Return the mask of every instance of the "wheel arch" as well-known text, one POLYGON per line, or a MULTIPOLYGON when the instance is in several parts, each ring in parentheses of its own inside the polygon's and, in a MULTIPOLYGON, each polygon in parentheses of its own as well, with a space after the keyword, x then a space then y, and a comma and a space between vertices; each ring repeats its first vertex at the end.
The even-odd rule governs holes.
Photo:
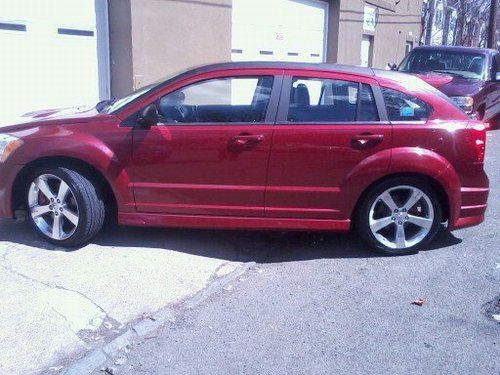
POLYGON ((370 191, 377 185, 391 179, 405 177, 417 178, 426 182, 433 188, 437 195, 443 214, 443 221, 449 220, 451 215, 449 198, 443 185, 435 178, 423 173, 413 172, 405 172, 403 173, 395 173, 387 175, 372 182, 365 188, 359 196, 351 213, 351 222, 354 223, 362 202, 370 191))
POLYGON ((31 173, 38 168, 49 166, 54 167, 54 166, 63 167, 74 170, 83 175, 90 181, 97 184, 101 189, 104 196, 106 207, 106 215, 109 219, 116 220, 117 214, 117 198, 112 186, 106 177, 94 166, 87 162, 80 159, 64 156, 50 156, 38 158, 25 165, 17 175, 14 181, 12 188, 11 208, 13 212, 26 210, 24 199, 25 187, 28 183, 28 179, 31 173))

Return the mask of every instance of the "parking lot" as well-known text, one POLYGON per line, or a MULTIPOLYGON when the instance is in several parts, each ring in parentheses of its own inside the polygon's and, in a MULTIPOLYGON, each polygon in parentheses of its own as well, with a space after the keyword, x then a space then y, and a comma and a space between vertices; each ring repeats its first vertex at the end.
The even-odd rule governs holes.
POLYGON ((153 338, 130 352, 120 371, 131 374, 268 372, 279 373, 325 373, 329 371, 378 373, 381 365, 391 372, 444 373, 498 373, 500 366, 498 352, 500 326, 491 313, 485 313, 489 302, 497 301, 500 294, 500 236, 498 215, 500 211, 500 131, 488 134, 487 167, 491 182, 490 208, 484 225, 445 235, 433 244, 432 249, 404 257, 383 257, 369 252, 354 234, 339 234, 209 231, 109 227, 90 245, 69 253, 41 241, 24 222, 0 221, 0 301, 0 374, 25 374, 60 370, 58 365, 108 341, 126 325, 167 305, 172 306, 206 287, 214 280, 245 262, 257 262, 256 266, 236 283, 190 312, 181 321, 165 327, 153 338), (426 300, 421 307, 410 303, 419 298, 426 300))

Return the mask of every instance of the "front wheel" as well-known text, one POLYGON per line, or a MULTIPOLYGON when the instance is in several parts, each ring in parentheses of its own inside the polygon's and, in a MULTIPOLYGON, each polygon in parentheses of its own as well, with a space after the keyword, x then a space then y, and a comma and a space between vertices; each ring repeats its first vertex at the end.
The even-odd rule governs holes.
POLYGON ((439 231, 442 215, 441 207, 436 193, 429 184, 417 178, 403 177, 389 180, 379 184, 369 191, 361 205, 356 220, 356 225, 363 239, 377 251, 387 254, 396 255, 402 255, 414 253, 429 243, 439 231))
POLYGON ((61 167, 45 167, 31 174, 26 189, 26 198, 29 220, 37 232, 50 242, 61 246, 70 247, 79 246, 87 242, 97 234, 102 227, 104 221, 105 211, 103 196, 99 188, 85 177, 73 170, 61 167))

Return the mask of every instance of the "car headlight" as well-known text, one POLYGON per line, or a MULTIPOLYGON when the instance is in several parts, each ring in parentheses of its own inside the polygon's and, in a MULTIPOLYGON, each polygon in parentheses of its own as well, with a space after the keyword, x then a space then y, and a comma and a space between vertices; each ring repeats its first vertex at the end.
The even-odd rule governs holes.
POLYGON ((453 96, 449 98, 453 101, 453 102, 467 113, 470 114, 472 113, 474 103, 474 99, 472 97, 466 96, 453 96))
POLYGON ((10 155, 14 151, 23 144, 23 141, 19 138, 6 134, 0 134, 0 162, 4 162, 10 155))

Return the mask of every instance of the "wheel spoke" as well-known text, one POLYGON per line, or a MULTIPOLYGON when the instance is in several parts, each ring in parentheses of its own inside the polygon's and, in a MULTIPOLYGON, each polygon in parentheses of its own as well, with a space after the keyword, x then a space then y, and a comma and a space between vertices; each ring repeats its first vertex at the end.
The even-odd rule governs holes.
POLYGON ((417 189, 413 189, 410 197, 403 207, 408 211, 409 210, 423 197, 423 193, 421 190, 417 189))
POLYGON ((69 187, 65 182, 61 180, 61 181, 58 192, 57 197, 60 201, 60 202, 64 202, 65 198, 66 199, 68 192, 70 192, 70 188, 69 187))
POLYGON ((433 224, 433 220, 426 218, 421 217, 412 215, 408 215, 408 222, 412 223, 420 227, 427 229, 431 228, 432 224, 433 224))
POLYGON ((39 177, 35 182, 36 187, 49 199, 51 199, 55 198, 55 194, 53 193, 46 180, 42 178, 39 177))
POLYGON ((396 236, 395 241, 398 248, 402 248, 406 247, 406 236, 405 232, 404 225, 398 225, 397 228, 396 232, 396 236))
POLYGON ((375 233, 386 227, 392 223, 394 222, 390 216, 388 217, 386 217, 379 219, 371 221, 370 226, 373 232, 375 233))
POLYGON ((41 216, 47 213, 51 212, 50 206, 48 205, 38 205, 31 207, 30 210, 33 218, 36 218, 41 216))
POLYGON ((391 195, 389 191, 387 191, 383 194, 382 194, 380 198, 391 211, 393 211, 397 209, 398 208, 391 195))
POLYGON ((58 240, 62 238, 63 234, 62 221, 62 216, 60 215, 54 215, 53 225, 52 230, 52 236, 53 238, 58 240))
POLYGON ((75 226, 79 225, 78 224, 79 218, 78 220, 78 215, 68 209, 65 208, 62 212, 63 215, 75 226))

